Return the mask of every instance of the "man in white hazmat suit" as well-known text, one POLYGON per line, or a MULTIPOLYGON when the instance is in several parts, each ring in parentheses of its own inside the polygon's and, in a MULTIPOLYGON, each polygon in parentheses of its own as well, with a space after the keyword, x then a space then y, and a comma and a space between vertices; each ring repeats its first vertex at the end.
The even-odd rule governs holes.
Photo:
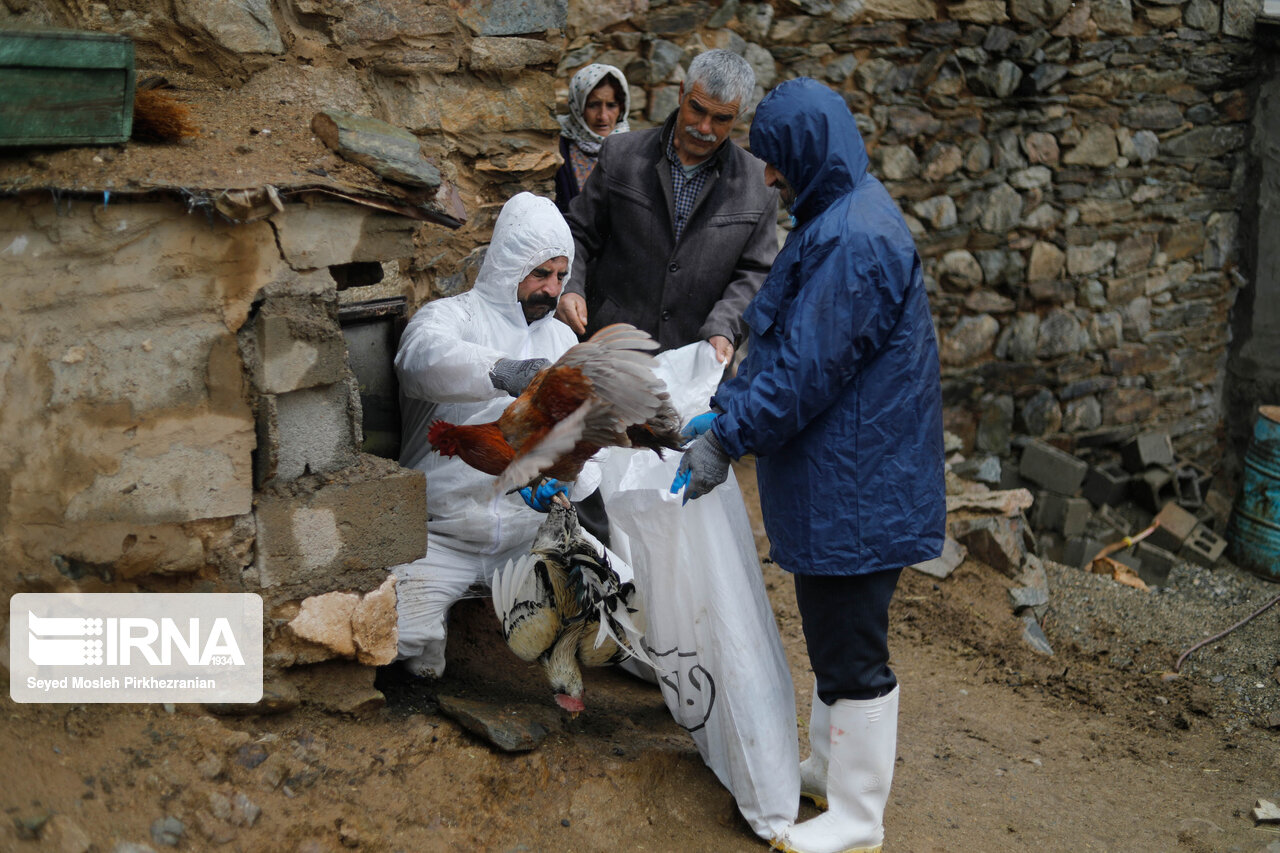
MULTIPOLYGON (((459 457, 446 457, 432 451, 426 437, 430 424, 438 419, 461 425, 495 421, 538 371, 578 342, 574 333, 553 315, 575 254, 570 230, 552 201, 523 192, 508 200, 500 213, 476 283, 470 292, 426 304, 412 317, 402 337, 395 361, 402 403, 402 465, 426 472, 428 546, 425 558, 392 568, 397 578, 399 657, 414 674, 438 678, 444 671, 446 622, 449 608, 475 581, 489 581, 495 568, 527 552, 543 518, 516 495, 494 495, 494 478, 469 466, 459 457)), ((599 482, 599 466, 589 464, 575 485, 574 499, 594 491, 599 482)))

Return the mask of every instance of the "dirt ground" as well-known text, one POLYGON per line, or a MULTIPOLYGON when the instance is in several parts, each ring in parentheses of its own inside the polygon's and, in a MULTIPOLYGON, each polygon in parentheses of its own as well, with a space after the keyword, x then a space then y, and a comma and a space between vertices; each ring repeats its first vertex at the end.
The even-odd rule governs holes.
MULTIPOLYGON (((571 720, 553 706, 540 670, 515 658, 501 643, 487 599, 461 601, 453 613, 448 674, 436 684, 412 679, 390 666, 378 676, 389 705, 361 719, 328 715, 306 706, 278 716, 214 718, 198 707, 17 705, 5 699, 0 751, 7 758, 0 782, 0 850, 132 851, 169 849, 155 835, 167 816, 177 849, 267 851, 763 850, 684 732, 670 720, 657 689, 617 671, 588 671, 589 711, 571 720), (500 703, 517 719, 542 722, 551 732, 532 753, 500 754, 439 713, 440 695, 500 703)), ((1243 725, 1208 679, 1161 680, 1160 668, 1123 665, 1071 637, 1083 628, 1044 624, 1055 654, 1043 657, 1021 642, 1022 623, 1008 608, 1008 580, 971 559, 944 581, 905 571, 893 608, 893 665, 902 684, 899 756, 887 818, 888 851, 1185 851, 1189 853, 1280 851, 1280 828, 1252 820, 1256 799, 1280 800, 1280 736, 1262 720, 1243 725)), ((765 578, 797 686, 798 732, 805 753, 810 681, 790 580, 775 564, 764 563, 765 578)), ((1171 667, 1180 648, 1148 648, 1145 653, 1171 667)), ((754 518, 758 518, 751 473, 738 470, 754 518)), ((1276 644, 1275 612, 1257 636, 1276 644)))

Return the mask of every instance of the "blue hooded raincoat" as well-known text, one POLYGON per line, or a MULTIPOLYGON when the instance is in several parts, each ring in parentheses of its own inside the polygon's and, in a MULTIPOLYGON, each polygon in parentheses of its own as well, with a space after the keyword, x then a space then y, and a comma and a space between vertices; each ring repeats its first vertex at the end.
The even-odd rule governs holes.
POLYGON ((755 453, 762 506, 773 559, 790 572, 821 575, 853 575, 908 566, 940 555, 946 520, 939 357, 919 256, 899 209, 878 180, 867 172, 868 155, 852 114, 837 93, 810 78, 781 83, 760 102, 750 132, 751 153, 777 168, 797 193, 792 209, 797 223, 744 316, 750 331, 748 354, 736 378, 713 401, 722 411, 712 429, 731 457, 755 453))

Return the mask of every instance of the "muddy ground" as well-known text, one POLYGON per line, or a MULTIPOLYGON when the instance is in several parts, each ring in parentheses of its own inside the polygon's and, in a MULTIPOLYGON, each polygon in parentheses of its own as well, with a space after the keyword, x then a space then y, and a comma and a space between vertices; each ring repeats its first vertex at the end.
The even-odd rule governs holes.
MULTIPOLYGON (((3 705, 0 849, 99 851, 163 850, 163 820, 180 850, 277 851, 594 850, 764 850, 665 709, 657 689, 614 670, 588 672, 589 711, 571 721, 553 706, 539 670, 514 658, 501 643, 487 600, 474 599, 455 607, 448 674, 438 684, 409 680, 393 667, 379 674, 389 705, 363 719, 332 716, 306 706, 278 716, 215 719, 196 707, 3 705), (552 731, 535 751, 499 754, 438 712, 440 695, 500 703, 518 719, 540 721, 552 731)), ((1022 622, 1009 610, 1008 579, 970 559, 944 581, 906 571, 893 607, 893 664, 902 684, 899 759, 886 821, 889 851, 1247 851, 1280 851, 1280 827, 1253 822, 1255 800, 1280 800, 1280 727, 1275 716, 1277 676, 1257 663, 1280 655, 1280 607, 1191 659, 1177 680, 1162 679, 1183 649, 1164 637, 1125 636, 1123 612, 1145 607, 1141 592, 1112 590, 1104 577, 1059 578, 1062 606, 1043 620, 1055 654, 1038 654, 1021 641, 1022 622), (1233 647, 1249 662, 1231 663, 1233 647)), ((810 680, 789 577, 768 562, 763 570, 795 679, 803 755, 810 680)), ((1224 576, 1246 592, 1224 597, 1220 614, 1196 615, 1198 635, 1221 630, 1280 588, 1224 576)), ((739 473, 755 513, 750 471, 739 473)))

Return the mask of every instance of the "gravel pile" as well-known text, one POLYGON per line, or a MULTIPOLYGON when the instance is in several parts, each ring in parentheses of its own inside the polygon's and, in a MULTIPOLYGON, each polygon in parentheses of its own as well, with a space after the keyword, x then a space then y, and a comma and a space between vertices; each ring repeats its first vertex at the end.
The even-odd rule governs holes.
MULTIPOLYGON (((1227 629, 1280 595, 1280 585, 1221 562, 1213 571, 1186 562, 1174 566, 1164 586, 1144 591, 1125 586, 1108 577, 1045 561, 1051 596, 1043 621, 1050 642, 1074 642, 1087 652, 1106 652, 1112 665, 1147 675, 1173 670, 1178 658, 1191 647, 1227 629)), ((1228 726, 1280 726, 1280 604, 1276 604, 1234 631, 1190 654, 1179 669, 1182 677, 1201 681, 1216 691, 1230 718, 1228 726)))

